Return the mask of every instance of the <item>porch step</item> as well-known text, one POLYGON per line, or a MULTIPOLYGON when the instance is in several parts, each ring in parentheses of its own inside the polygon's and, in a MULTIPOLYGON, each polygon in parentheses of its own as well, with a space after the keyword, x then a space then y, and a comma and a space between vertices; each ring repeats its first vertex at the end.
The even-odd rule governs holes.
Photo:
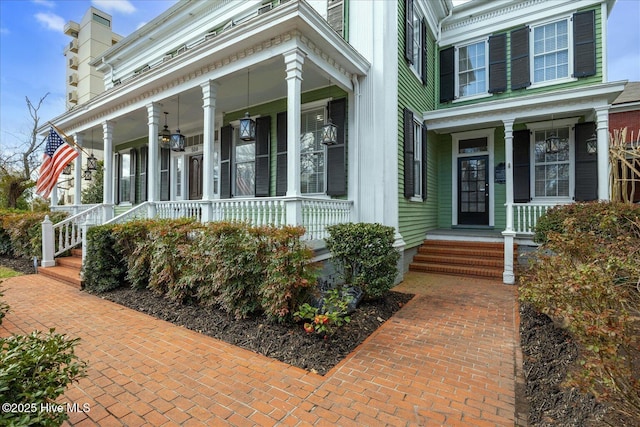
MULTIPOLYGON (((425 240, 423 244, 419 247, 418 251, 409 267, 410 271, 425 272, 484 278, 502 279, 504 267, 504 261, 503 242, 476 242, 455 240, 425 240)), ((517 247, 514 247, 514 260, 517 259, 517 247)))
POLYGON ((83 286, 83 282, 81 278, 82 258, 81 259, 82 253, 81 249, 73 249, 71 252, 71 256, 56 258, 56 266, 50 267, 42 267, 38 268, 38 273, 81 289, 83 286))

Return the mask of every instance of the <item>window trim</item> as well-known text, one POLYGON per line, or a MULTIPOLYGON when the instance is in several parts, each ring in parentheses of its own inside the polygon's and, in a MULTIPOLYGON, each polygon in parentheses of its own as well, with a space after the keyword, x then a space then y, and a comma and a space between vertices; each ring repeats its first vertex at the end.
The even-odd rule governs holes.
POLYGON ((529 39, 529 62, 530 84, 526 89, 534 89, 554 85, 577 81, 578 79, 574 76, 574 52, 573 29, 573 14, 569 14, 542 21, 537 22, 529 25, 530 36, 529 39), (567 63, 568 68, 566 77, 562 77, 550 80, 535 81, 535 33, 536 29, 552 24, 558 23, 562 21, 567 21, 567 50, 568 54, 567 63))
POLYGON ((414 194, 408 199, 412 202, 418 202, 422 203, 424 201, 423 197, 424 191, 424 177, 423 175, 424 171, 423 158, 422 135, 423 123, 420 118, 414 112, 413 117, 413 161, 414 177, 413 175, 414 194), (418 168, 419 176, 416 176, 416 161, 421 166, 418 168), (418 183, 421 191, 416 191, 416 183, 418 183))
MULTIPOLYGON (((311 111, 322 108, 324 121, 326 123, 329 111, 328 110, 328 105, 334 99, 331 97, 318 100, 301 105, 301 110, 300 115, 302 120, 302 115, 311 111)), ((327 146, 322 143, 322 152, 324 159, 323 182, 323 191, 319 192, 303 192, 302 188, 300 188, 301 194, 306 196, 321 197, 325 197, 330 198, 327 194, 328 165, 327 161, 328 159, 327 146)), ((300 155, 300 162, 302 162, 303 151, 301 146, 300 155)), ((300 129, 301 137, 302 135, 302 129, 300 129)), ((300 178, 302 179, 302 169, 300 178)))
POLYGON ((411 5, 413 6, 411 14, 412 22, 408 24, 408 11, 405 10, 405 45, 411 44, 411 59, 407 55, 407 49, 405 46, 405 60, 409 68, 416 77, 421 81, 423 85, 427 82, 427 67, 428 55, 426 51, 428 47, 426 45, 428 40, 426 20, 427 12, 423 10, 421 4, 418 0, 405 0, 405 8, 411 5), (411 37, 406 33, 410 26, 412 30, 411 37), (418 40, 418 46, 415 45, 416 36, 418 40), (414 58, 418 59, 417 64, 414 58), (418 48, 416 53, 416 47, 418 48))
POLYGON ((468 100, 489 97, 493 95, 493 94, 489 92, 489 50, 488 37, 483 38, 470 41, 466 43, 455 46, 454 53, 454 78, 455 94, 454 102, 462 100, 468 100), (460 89, 459 80, 460 75, 459 62, 459 49, 479 44, 484 43, 485 55, 484 67, 485 73, 485 78, 484 91, 479 93, 464 96, 460 94, 460 89))
POLYGON ((566 118, 568 119, 552 120, 527 124, 527 128, 530 132, 530 142, 529 146, 530 156, 529 187, 530 185, 530 202, 572 202, 575 196, 575 126, 578 122, 580 118, 566 118), (568 196, 544 196, 540 197, 536 196, 535 187, 535 168, 536 164, 535 155, 535 135, 536 131, 541 131, 561 128, 569 128, 569 191, 568 196))

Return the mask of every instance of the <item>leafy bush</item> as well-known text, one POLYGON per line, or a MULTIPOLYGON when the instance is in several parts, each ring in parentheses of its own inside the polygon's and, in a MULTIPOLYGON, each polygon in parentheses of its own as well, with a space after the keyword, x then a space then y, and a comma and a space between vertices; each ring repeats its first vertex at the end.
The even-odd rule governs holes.
POLYGON ((135 289, 145 289, 149 284, 150 260, 152 243, 149 234, 151 227, 157 222, 152 220, 136 220, 114 225, 112 230, 114 238, 116 242, 115 249, 119 255, 125 260, 127 265, 125 279, 135 289))
POLYGON ((4 289, 0 288, 0 325, 2 324, 2 320, 9 311, 10 307, 6 302, 1 299, 4 295, 3 290, 4 289))
POLYGON ((32 425, 55 426, 61 425, 68 417, 66 411, 40 411, 41 405, 54 404, 56 399, 63 394, 69 384, 85 375, 86 364, 78 359, 74 351, 79 339, 67 339, 64 335, 56 334, 52 328, 47 335, 37 331, 25 336, 15 335, 5 338, 0 338, 0 402, 28 404, 29 411, 16 412, 0 411, 0 425, 32 425))
POLYGON ((365 298, 372 299, 384 296, 393 285, 398 274, 397 265, 400 253, 393 247, 394 239, 394 228, 379 224, 365 223, 345 223, 331 226, 327 228, 330 235, 326 240, 327 247, 333 256, 333 260, 342 276, 346 284, 360 287, 363 291, 365 298))
POLYGON ((31 258, 35 256, 40 257, 42 253, 42 229, 41 224, 47 214, 54 224, 65 219, 68 215, 63 212, 45 212, 11 211, 0 211, 0 253, 17 256, 23 258, 31 258))
POLYGON ((87 239, 86 257, 83 264, 83 268, 84 286, 87 291, 99 293, 115 289, 124 284, 124 280, 127 262, 121 256, 116 247, 116 240, 113 231, 113 225, 104 225, 92 227, 87 231, 87 239))
POLYGON ((621 412, 640 418, 640 377, 634 364, 640 363, 638 339, 640 308, 640 296, 638 286, 640 279, 640 205, 601 202, 569 205, 551 210, 548 214, 549 218, 542 218, 539 237, 543 243, 530 269, 524 271, 520 278, 520 300, 532 303, 536 309, 552 317, 575 337, 580 347, 580 366, 571 377, 570 383, 609 401, 621 412))
POLYGON ((307 333, 316 333, 324 337, 334 334, 338 328, 350 322, 350 317, 348 316, 349 306, 352 297, 342 293, 339 287, 328 291, 323 300, 320 308, 312 306, 307 303, 302 304, 297 312, 293 313, 295 318, 301 320, 308 320, 303 327, 307 333))

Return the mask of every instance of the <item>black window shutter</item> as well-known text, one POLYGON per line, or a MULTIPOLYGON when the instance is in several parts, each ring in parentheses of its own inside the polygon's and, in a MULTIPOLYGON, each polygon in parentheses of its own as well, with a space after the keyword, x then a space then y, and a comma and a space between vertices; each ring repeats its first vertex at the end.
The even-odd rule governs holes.
POLYGON ((531 201, 530 186, 530 130, 513 131, 513 171, 514 183, 513 187, 514 195, 514 202, 519 203, 527 203, 531 201))
POLYGON ((427 73, 428 51, 427 47, 428 45, 427 26, 425 18, 421 23, 422 47, 422 82, 425 86, 427 82, 427 73))
POLYGON ((346 165, 346 145, 345 141, 346 129, 346 98, 337 99, 330 102, 330 117, 332 121, 337 127, 338 132, 336 144, 327 148, 327 194, 333 196, 343 196, 347 194, 346 165))
POLYGON ((403 149, 404 153, 404 198, 410 198, 415 195, 414 182, 414 164, 413 166, 414 157, 413 113, 405 107, 403 116, 404 118, 404 145, 403 149))
POLYGON ((130 191, 129 200, 132 204, 136 203, 136 181, 137 151, 134 147, 130 151, 130 191))
POLYGON ((282 196, 286 195, 287 189, 287 112, 285 111, 277 114, 277 127, 276 131, 277 133, 276 174, 276 196, 282 196))
POLYGON ((597 155, 588 153, 586 149, 586 142, 596 131, 596 126, 594 122, 576 124, 575 129, 575 159, 576 163, 575 168, 575 201, 589 201, 598 199, 598 188, 597 155))
POLYGON ((147 179, 148 171, 148 146, 140 147, 140 201, 143 202, 147 200, 148 196, 148 183, 147 179))
POLYGON ((511 47, 510 51, 511 55, 511 89, 514 90, 525 88, 531 85, 530 79, 529 58, 529 27, 525 27, 511 31, 511 47))
POLYGON ((221 157, 220 161, 221 165, 220 176, 220 198, 227 199, 231 197, 231 152, 233 129, 231 125, 221 127, 221 157))
POLYGON ((414 0, 405 0, 405 58, 409 64, 413 64, 413 26, 414 0))
POLYGON ((451 47, 444 50, 440 51, 440 102, 443 103, 451 101, 455 98, 454 94, 455 78, 455 54, 454 47, 451 47))
POLYGON ((501 34, 497 35, 489 36, 489 93, 499 93, 507 91, 506 45, 506 34, 501 34))
POLYGON ((256 135, 255 182, 255 193, 256 197, 268 197, 270 189, 270 143, 271 119, 269 115, 265 117, 259 117, 256 121, 256 135))
POLYGON ((422 129, 422 157, 421 161, 422 167, 422 198, 424 202, 427 198, 427 139, 427 128, 423 124, 422 129))
POLYGON ((596 57, 595 34, 595 10, 574 13, 573 18, 574 60, 574 77, 584 77, 591 76, 596 74, 596 57))

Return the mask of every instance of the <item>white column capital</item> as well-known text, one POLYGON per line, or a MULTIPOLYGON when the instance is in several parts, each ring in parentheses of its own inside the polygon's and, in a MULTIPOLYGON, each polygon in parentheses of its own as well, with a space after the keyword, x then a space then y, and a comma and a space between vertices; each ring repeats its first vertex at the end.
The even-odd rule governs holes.
POLYGON ((217 97, 217 93, 218 89, 221 85, 213 80, 209 80, 206 82, 201 84, 202 91, 203 95, 203 99, 206 107, 207 100, 211 100, 215 106, 215 101, 217 97))
POLYGON ((286 66, 287 80, 295 78, 302 80, 302 67, 304 63, 305 59, 307 55, 300 48, 296 48, 283 54, 286 66))
POLYGON ((156 103, 150 103, 146 105, 148 116, 148 125, 150 125, 154 123, 158 123, 160 116, 161 111, 160 104, 156 103))
POLYGON ((513 132, 513 125, 515 121, 515 119, 503 119, 503 123, 505 130, 505 134, 506 136, 507 132, 513 132))

